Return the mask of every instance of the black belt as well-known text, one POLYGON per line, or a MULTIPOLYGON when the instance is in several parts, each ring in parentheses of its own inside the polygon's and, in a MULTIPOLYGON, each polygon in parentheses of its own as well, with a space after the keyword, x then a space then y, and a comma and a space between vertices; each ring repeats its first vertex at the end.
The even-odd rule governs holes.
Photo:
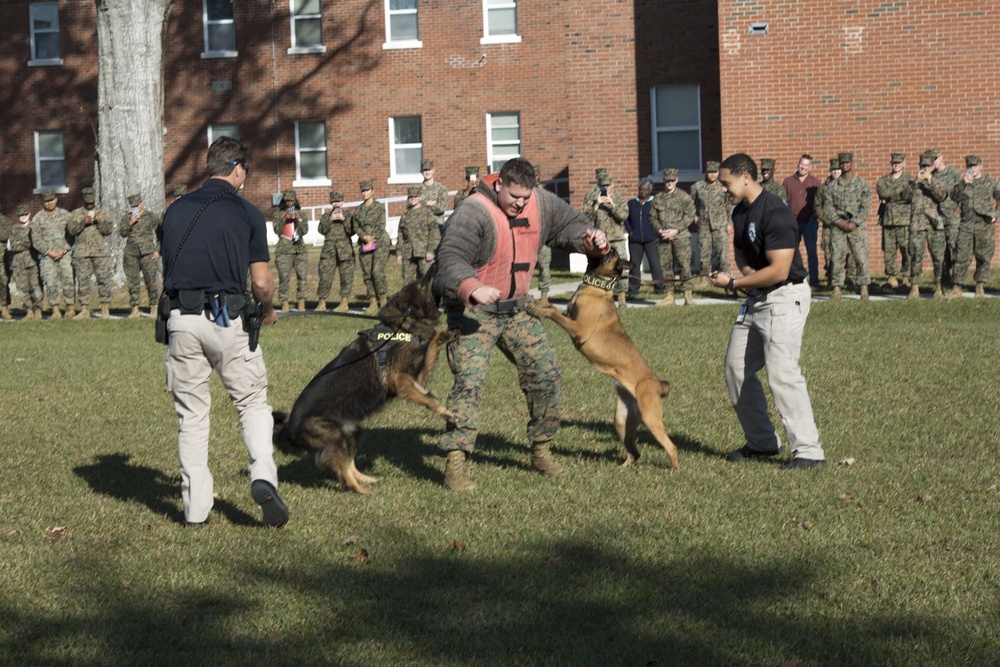
POLYGON ((216 296, 224 299, 229 317, 233 319, 240 316, 242 308, 246 303, 246 296, 242 294, 209 294, 201 290, 179 290, 181 291, 168 293, 170 310, 178 309, 183 314, 200 314, 213 311, 213 304, 216 296))
POLYGON ((758 288, 757 291, 758 292, 757 297, 764 297, 768 294, 784 286, 792 284, 801 284, 806 282, 808 276, 807 276, 797 280, 786 280, 774 285, 764 288, 758 288))
POLYGON ((499 314, 510 315, 515 314, 523 310, 530 299, 526 296, 517 298, 498 300, 490 304, 477 304, 475 308, 494 314, 499 314))

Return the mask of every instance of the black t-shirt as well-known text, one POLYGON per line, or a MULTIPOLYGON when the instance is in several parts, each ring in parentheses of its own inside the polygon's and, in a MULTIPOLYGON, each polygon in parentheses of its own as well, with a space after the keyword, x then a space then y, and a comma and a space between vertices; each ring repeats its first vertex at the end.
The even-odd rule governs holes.
POLYGON ((237 194, 230 184, 220 179, 210 178, 201 188, 175 201, 166 211, 163 222, 161 252, 165 264, 169 262, 198 211, 210 200, 219 195, 203 212, 181 247, 172 269, 165 265, 165 275, 164 290, 171 293, 181 289, 200 289, 210 293, 242 294, 246 289, 249 263, 269 261, 265 218, 259 210, 237 194))
POLYGON ((742 251, 748 265, 757 271, 769 265, 765 251, 788 248, 796 249, 787 280, 780 284, 791 282, 801 282, 808 274, 804 267, 798 250, 798 224, 790 209, 781 199, 764 189, 752 204, 748 206, 742 202, 736 206, 732 214, 734 229, 734 247, 742 251))

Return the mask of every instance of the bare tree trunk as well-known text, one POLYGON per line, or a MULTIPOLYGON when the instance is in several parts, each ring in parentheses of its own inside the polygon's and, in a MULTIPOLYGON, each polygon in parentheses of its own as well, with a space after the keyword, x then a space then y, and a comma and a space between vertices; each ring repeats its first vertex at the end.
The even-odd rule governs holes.
MULTIPOLYGON (((117 221, 126 211, 128 194, 141 193, 147 210, 162 212, 164 207, 163 95, 162 74, 163 39, 171 0, 96 0, 98 23, 99 96, 98 101, 98 148, 95 169, 95 187, 100 205, 117 221)), ((116 279, 121 280, 120 256, 124 241, 116 232, 112 236, 113 255, 116 259, 116 279)))

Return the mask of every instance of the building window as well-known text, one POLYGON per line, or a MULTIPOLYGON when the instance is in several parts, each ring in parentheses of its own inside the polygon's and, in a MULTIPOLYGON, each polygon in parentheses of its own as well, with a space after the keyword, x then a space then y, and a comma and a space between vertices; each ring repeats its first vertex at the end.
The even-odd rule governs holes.
POLYGON ((296 185, 329 185, 327 162, 326 122, 321 120, 297 121, 295 125, 296 155, 296 185))
POLYGON ((321 0, 291 0, 291 47, 287 52, 291 54, 300 53, 325 53, 322 36, 322 11, 321 0))
POLYGON ((385 0, 386 32, 386 41, 382 47, 387 49, 396 48, 415 48, 422 47, 422 43, 419 39, 418 24, 418 0, 385 0))
POLYGON ((499 43, 514 43, 522 41, 517 31, 517 5, 516 0, 483 0, 484 26, 482 44, 499 43))
POLYGON ((421 120, 421 116, 402 116, 389 118, 390 156, 390 183, 418 183, 422 181, 422 175, 420 171, 420 163, 423 157, 421 120))
POLYGON ((237 124, 210 124, 208 127, 208 141, 209 147, 217 139, 224 136, 230 137, 239 141, 239 129, 237 124))
POLYGON ((66 189, 66 172, 64 142, 64 135, 62 131, 35 131, 36 192, 45 189, 66 189))
POLYGON ((511 158, 520 157, 521 153, 520 120, 519 112, 506 112, 502 113, 486 113, 486 126, 488 142, 487 149, 487 160, 491 173, 499 172, 503 164, 511 158))
POLYGON ((700 176, 702 167, 701 152, 700 101, 699 85, 673 85, 653 87, 651 91, 651 106, 654 173, 666 168, 678 168, 681 180, 694 180, 700 176))
POLYGON ((234 4, 232 0, 203 0, 203 26, 205 50, 202 54, 202 58, 234 57, 238 54, 236 50, 234 15, 234 4))
POLYGON ((30 56, 29 65, 61 65, 63 62, 60 56, 60 32, 58 10, 58 2, 45 2, 43 3, 33 3, 29 5, 30 33, 30 56))

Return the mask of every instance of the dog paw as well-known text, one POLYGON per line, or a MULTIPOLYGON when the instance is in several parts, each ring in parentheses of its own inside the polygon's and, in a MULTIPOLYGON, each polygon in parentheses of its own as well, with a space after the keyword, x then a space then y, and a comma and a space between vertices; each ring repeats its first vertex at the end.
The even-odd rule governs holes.
POLYGON ((531 315, 538 318, 543 317, 554 309, 552 305, 545 306, 541 305, 537 302, 531 302, 526 307, 526 311, 531 315))
POLYGON ((442 411, 438 411, 438 415, 444 418, 446 422, 453 423, 455 420, 455 416, 450 410, 445 409, 442 411))

